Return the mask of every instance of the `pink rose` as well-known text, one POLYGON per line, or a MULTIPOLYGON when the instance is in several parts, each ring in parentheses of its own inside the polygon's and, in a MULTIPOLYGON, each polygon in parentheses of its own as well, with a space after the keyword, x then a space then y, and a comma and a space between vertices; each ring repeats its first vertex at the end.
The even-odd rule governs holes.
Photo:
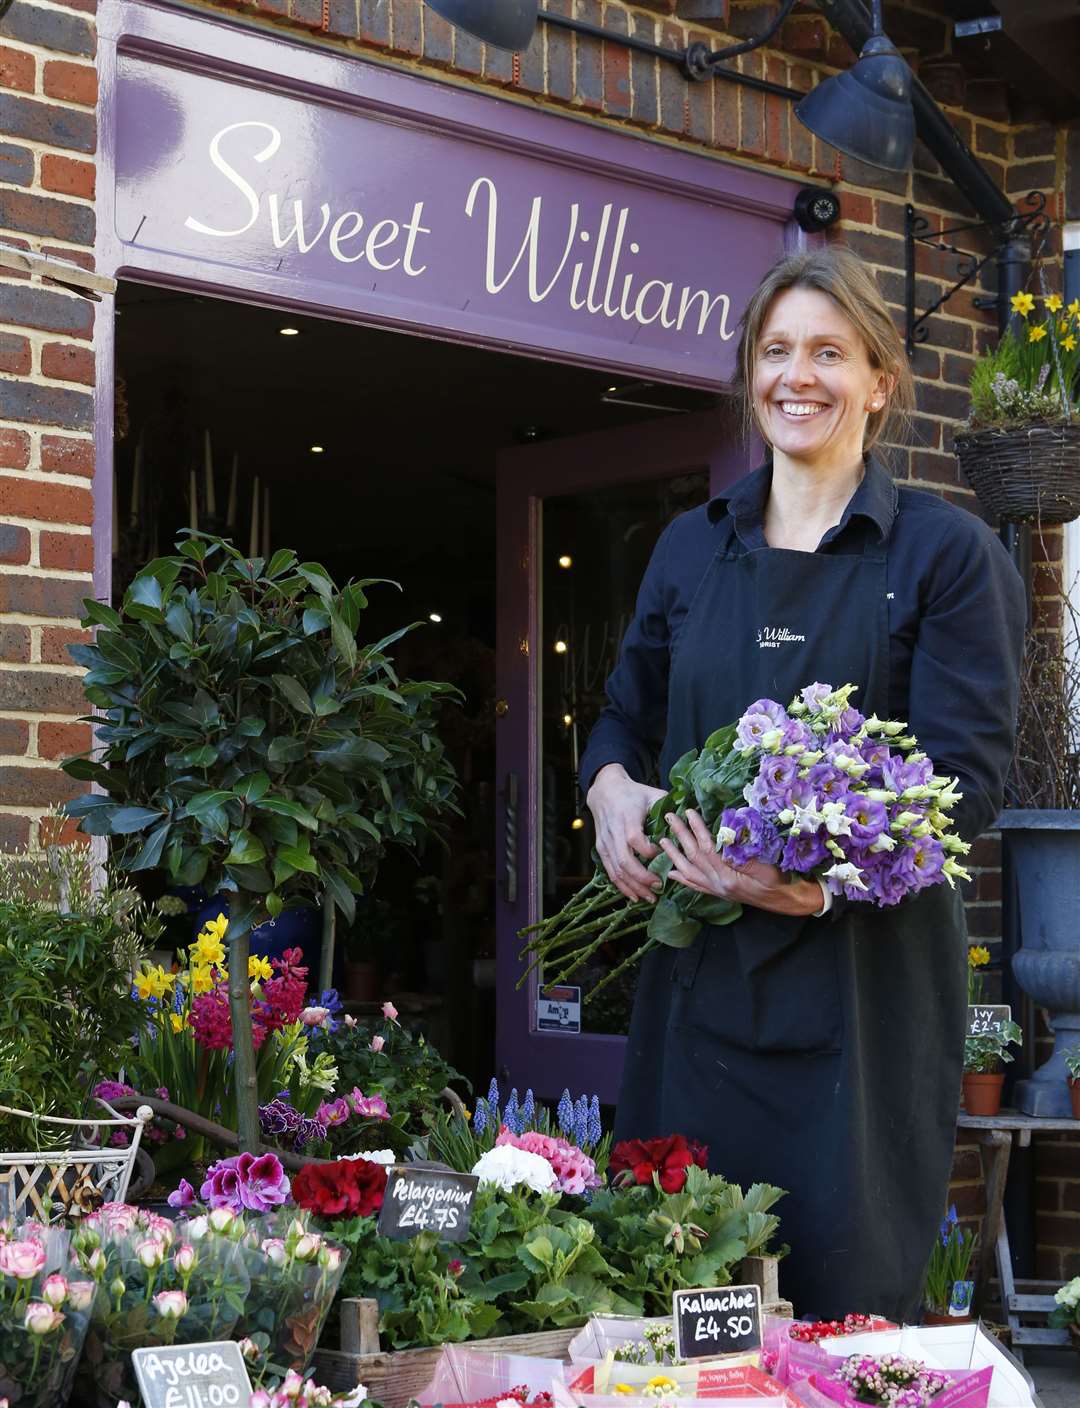
POLYGON ((53 1273, 47 1277, 42 1286, 41 1294, 44 1301, 55 1309, 59 1309, 67 1297, 68 1293, 68 1284, 64 1276, 57 1273, 53 1273))
POLYGON ((382 1012, 385 1019, 392 1021, 396 1021, 398 1017, 398 1011, 391 1001, 386 1001, 382 1006, 382 1012))
POLYGON ((186 1312, 188 1308, 188 1297, 182 1290, 165 1290, 153 1296, 153 1303, 160 1317, 166 1320, 179 1320, 186 1312))
POLYGON ((43 1302, 31 1302, 26 1306, 24 1326, 31 1334, 42 1336, 47 1334, 59 1327, 65 1317, 53 1307, 43 1302))
POLYGON ((190 1274, 194 1269, 197 1262, 197 1255, 193 1246, 187 1242, 177 1248, 173 1255, 174 1266, 181 1275, 190 1274))
POLYGON ((385 1040, 380 1034, 372 1037, 370 1044, 370 1049, 377 1053, 382 1051, 385 1045, 385 1040))
POLYGON ((38 1242, 30 1240, 3 1243, 0 1247, 0 1273, 18 1280, 32 1280, 45 1265, 46 1255, 45 1250, 38 1242))
POLYGON ((70 1283, 68 1290, 68 1301, 70 1309, 79 1312, 89 1309, 93 1301, 96 1289, 93 1282, 79 1281, 70 1283))

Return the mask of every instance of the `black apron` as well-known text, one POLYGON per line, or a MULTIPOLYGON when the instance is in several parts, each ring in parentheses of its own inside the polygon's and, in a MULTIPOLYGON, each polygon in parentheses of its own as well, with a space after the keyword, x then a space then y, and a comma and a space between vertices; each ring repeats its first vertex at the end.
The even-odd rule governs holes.
MULTIPOLYGON (((631 1025, 616 1125, 618 1139, 681 1133, 708 1144, 710 1168, 744 1187, 761 1180, 789 1190, 777 1206, 781 1239, 792 1249, 781 1265, 780 1293, 794 1302, 796 1313, 831 1318, 856 1310, 910 1319, 918 1307, 925 1264, 944 1209, 954 1144, 966 1013, 966 931, 960 894, 942 883, 890 910, 853 902, 840 917, 797 918, 750 908, 730 927, 706 927, 690 949, 655 951, 643 964, 631 1025)), ((676 759, 763 696, 786 705, 804 685, 856 683, 855 707, 889 716, 889 627, 884 543, 852 555, 746 548, 725 520, 721 543, 696 593, 673 651, 662 779, 676 759)))

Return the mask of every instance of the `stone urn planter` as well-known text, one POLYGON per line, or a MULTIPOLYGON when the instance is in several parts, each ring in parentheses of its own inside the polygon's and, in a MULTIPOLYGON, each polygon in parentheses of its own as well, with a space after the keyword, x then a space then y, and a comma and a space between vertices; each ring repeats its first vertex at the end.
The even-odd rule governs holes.
POLYGON ((1051 1057, 1028 1079, 1017 1083, 1013 1096, 1017 1109, 1026 1114, 1050 1117, 1071 1117, 1064 1052, 1080 1042, 1080 811, 1005 809, 997 824, 1008 836, 1018 894, 1021 926, 1021 947, 1012 959, 1013 972, 1022 989, 1047 1011, 1056 1042, 1051 1057))

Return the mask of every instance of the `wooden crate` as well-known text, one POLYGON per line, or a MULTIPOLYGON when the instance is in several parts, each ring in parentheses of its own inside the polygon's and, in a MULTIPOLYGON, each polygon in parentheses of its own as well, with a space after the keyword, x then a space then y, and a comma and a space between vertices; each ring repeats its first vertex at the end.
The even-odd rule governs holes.
MULTIPOLYGON (((344 1300, 341 1313, 342 1343, 340 1350, 318 1349, 314 1361, 316 1381, 336 1390, 348 1390, 363 1382, 370 1398, 388 1408, 403 1408, 423 1391, 432 1378, 442 1346, 384 1352, 379 1349, 377 1302, 369 1299, 344 1300)), ((568 1361, 568 1345, 579 1330, 573 1328, 467 1341, 469 1349, 495 1354, 502 1353, 568 1361)), ((775 1258, 748 1258, 740 1265, 737 1283, 758 1285, 761 1290, 763 1314, 792 1318, 792 1304, 779 1298, 777 1287, 777 1262, 775 1258)))

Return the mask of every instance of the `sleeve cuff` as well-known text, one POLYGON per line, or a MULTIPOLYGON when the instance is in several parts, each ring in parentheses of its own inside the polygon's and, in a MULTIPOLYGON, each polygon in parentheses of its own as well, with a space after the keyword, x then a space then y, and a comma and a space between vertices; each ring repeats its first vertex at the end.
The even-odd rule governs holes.
POLYGON ((833 904, 833 896, 831 891, 824 882, 819 878, 817 882, 822 892, 822 907, 813 913, 811 917, 823 917, 829 913, 833 904))

